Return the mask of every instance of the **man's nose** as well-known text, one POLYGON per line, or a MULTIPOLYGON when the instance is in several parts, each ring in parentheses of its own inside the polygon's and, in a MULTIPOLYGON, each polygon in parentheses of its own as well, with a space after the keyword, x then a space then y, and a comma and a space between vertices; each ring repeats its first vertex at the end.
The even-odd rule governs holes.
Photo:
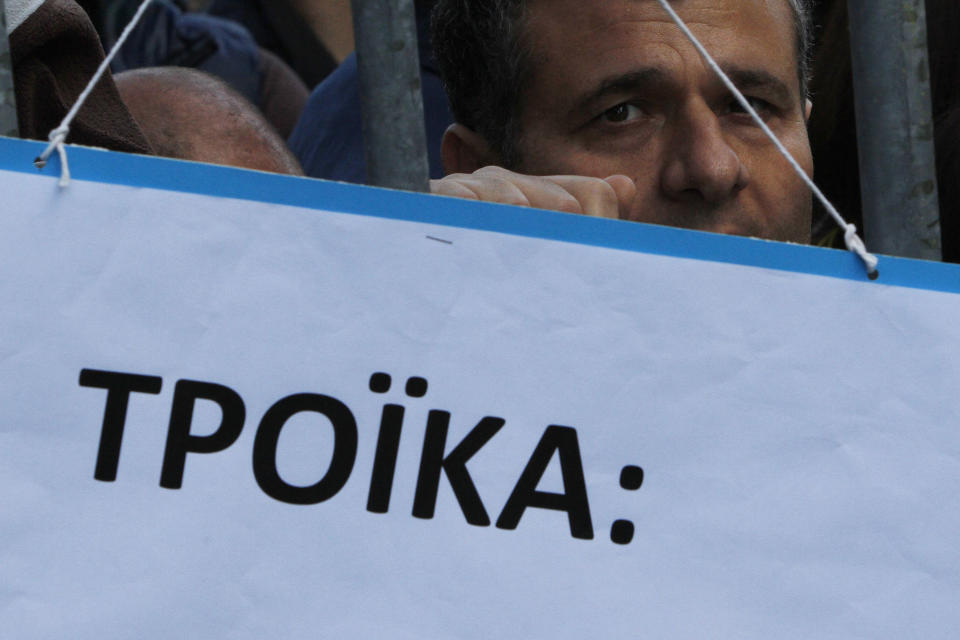
POLYGON ((724 136, 720 119, 705 103, 687 107, 685 114, 676 120, 671 139, 666 146, 661 178, 661 188, 667 197, 674 200, 719 204, 739 193, 749 182, 749 174, 739 155, 730 145, 724 136))

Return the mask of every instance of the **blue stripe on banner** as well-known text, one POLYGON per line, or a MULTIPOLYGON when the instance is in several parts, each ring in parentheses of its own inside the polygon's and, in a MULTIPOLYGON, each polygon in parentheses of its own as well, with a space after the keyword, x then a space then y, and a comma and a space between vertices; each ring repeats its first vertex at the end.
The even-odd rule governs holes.
MULTIPOLYGON (((868 282, 860 259, 849 252, 628 222, 434 196, 173 160, 67 145, 73 179, 209 195, 488 231, 638 252, 759 267, 868 282)), ((877 284, 960 293, 960 265, 882 256, 877 284)), ((36 171, 31 161, 46 147, 44 143, 0 137, 0 169, 30 173, 36 171)), ((54 153, 43 173, 59 177, 60 161, 54 153)))

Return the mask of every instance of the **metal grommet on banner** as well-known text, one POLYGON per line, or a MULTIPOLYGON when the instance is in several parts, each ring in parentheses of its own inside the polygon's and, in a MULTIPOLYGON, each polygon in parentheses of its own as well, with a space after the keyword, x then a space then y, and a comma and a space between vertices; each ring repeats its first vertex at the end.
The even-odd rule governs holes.
POLYGON ((61 173, 59 185, 62 189, 70 185, 70 174, 68 160, 66 150, 64 145, 66 138, 69 133, 69 127, 62 125, 49 133, 49 139, 50 143, 43 153, 34 160, 34 164, 39 170, 45 167, 50 156, 55 149, 58 153, 61 161, 61 173))
POLYGON ((858 255, 864 263, 867 269, 868 276, 871 280, 875 280, 880 276, 877 267, 879 261, 876 256, 868 252, 863 241, 857 233, 856 225, 849 223, 845 225, 844 241, 848 250, 858 255))

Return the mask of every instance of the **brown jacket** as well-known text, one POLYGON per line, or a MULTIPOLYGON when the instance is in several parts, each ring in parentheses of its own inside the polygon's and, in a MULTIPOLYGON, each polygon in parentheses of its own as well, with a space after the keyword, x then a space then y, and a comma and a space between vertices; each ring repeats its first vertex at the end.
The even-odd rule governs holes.
MULTIPOLYGON (((20 135, 24 138, 47 140, 49 132, 58 126, 105 57, 97 32, 83 9, 72 0, 45 0, 42 5, 10 34, 10 42, 20 135)), ((150 154, 151 150, 149 143, 121 100, 111 75, 107 71, 73 121, 67 142, 127 152, 150 154)))

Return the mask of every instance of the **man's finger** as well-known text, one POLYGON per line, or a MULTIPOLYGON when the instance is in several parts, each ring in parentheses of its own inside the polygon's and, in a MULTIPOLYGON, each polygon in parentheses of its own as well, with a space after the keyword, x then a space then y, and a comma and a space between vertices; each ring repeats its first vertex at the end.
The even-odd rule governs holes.
POLYGON ((474 199, 490 202, 520 206, 531 206, 530 202, 522 190, 510 181, 500 176, 482 176, 475 174, 454 174, 439 180, 431 180, 431 192, 435 194, 474 199))
POLYGON ((582 203, 572 194, 561 186, 543 178, 531 176, 518 176, 522 179, 516 181, 517 186, 521 189, 532 207, 576 214, 581 214, 585 213, 582 203))
POLYGON ((510 204, 519 204, 536 208, 556 210, 574 213, 582 213, 582 208, 577 199, 561 187, 541 177, 527 175, 518 173, 494 166, 488 166, 474 172, 471 177, 477 180, 493 193, 493 185, 509 185, 515 190, 523 195, 525 202, 516 202, 499 199, 499 200, 481 196, 482 199, 510 204))
POLYGON ((601 179, 577 176, 550 176, 546 178, 561 187, 573 196, 581 205, 583 214, 595 217, 618 218, 620 214, 620 205, 617 192, 613 185, 601 179))
POLYGON ((605 178, 605 181, 612 186, 616 194, 619 205, 619 218, 625 220, 629 218, 633 202, 636 196, 637 190, 636 184, 632 179, 625 175, 617 174, 605 178))
POLYGON ((459 182, 455 180, 444 178, 446 179, 438 179, 430 180, 430 190, 432 194, 469 199, 479 199, 475 192, 459 182))
POLYGON ((615 175, 605 179, 567 175, 545 176, 533 176, 516 173, 499 167, 489 166, 478 170, 471 174, 454 174, 438 181, 431 181, 431 190, 437 194, 477 199, 484 201, 532 207, 607 218, 626 218, 636 193, 635 183, 627 176, 615 175))

